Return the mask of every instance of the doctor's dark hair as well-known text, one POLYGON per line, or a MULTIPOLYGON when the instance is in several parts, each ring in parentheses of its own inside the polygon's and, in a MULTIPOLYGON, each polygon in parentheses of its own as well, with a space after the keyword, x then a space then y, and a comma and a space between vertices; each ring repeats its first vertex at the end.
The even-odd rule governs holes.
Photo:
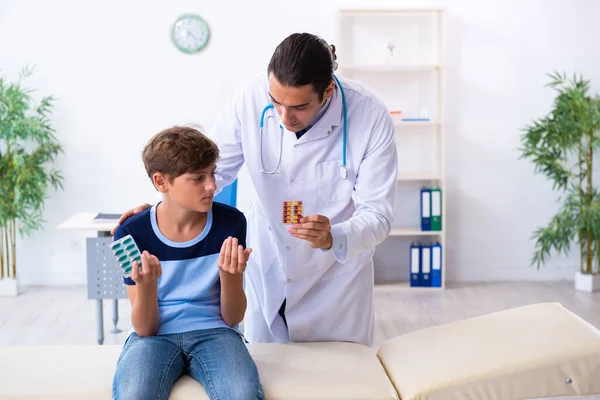
POLYGON ((333 73, 337 68, 335 49, 334 45, 329 45, 322 39, 312 34, 306 33, 294 33, 282 41, 275 50, 268 66, 268 74, 273 73, 276 79, 283 85, 297 87, 312 84, 315 91, 319 96, 319 101, 323 100, 324 91, 329 86, 333 79, 333 73))
POLYGON ((219 157, 218 146, 198 129, 188 126, 174 126, 158 133, 151 138, 143 150, 142 157, 146 171, 151 180, 154 173, 159 172, 167 176, 171 183, 179 176, 188 173, 195 173, 212 165, 219 157))

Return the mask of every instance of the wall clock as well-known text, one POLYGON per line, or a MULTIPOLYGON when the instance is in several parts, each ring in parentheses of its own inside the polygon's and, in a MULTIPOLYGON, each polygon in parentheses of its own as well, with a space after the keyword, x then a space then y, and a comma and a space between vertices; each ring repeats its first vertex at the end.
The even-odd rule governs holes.
POLYGON ((178 50, 184 53, 191 54, 197 53, 207 46, 210 36, 210 30, 208 25, 204 19, 198 15, 189 13, 181 15, 173 24, 171 31, 171 40, 178 50))

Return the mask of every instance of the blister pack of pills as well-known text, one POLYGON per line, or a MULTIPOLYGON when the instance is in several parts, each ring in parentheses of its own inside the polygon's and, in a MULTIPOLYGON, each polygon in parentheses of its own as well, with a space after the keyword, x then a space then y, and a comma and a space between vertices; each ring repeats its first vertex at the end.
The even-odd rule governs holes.
POLYGON ((293 200, 295 201, 284 201, 282 208, 282 222, 285 224, 294 224, 299 223, 303 215, 302 208, 302 201, 293 200))
POLYGON ((121 268, 124 277, 131 277, 133 265, 134 260, 138 262, 138 269, 142 268, 141 254, 136 244, 131 235, 128 235, 110 244, 109 247, 114 256, 116 257, 118 266, 121 268))

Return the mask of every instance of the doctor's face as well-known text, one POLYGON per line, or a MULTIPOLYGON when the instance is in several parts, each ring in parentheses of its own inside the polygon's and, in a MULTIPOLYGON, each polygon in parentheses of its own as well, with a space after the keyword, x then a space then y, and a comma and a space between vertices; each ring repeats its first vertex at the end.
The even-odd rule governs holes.
POLYGON ((326 101, 333 93, 333 83, 326 89, 322 101, 319 101, 319 95, 315 90, 312 84, 301 86, 286 86, 281 84, 272 73, 269 76, 269 94, 275 109, 280 117, 283 124, 287 130, 294 132, 301 131, 311 124, 326 101))

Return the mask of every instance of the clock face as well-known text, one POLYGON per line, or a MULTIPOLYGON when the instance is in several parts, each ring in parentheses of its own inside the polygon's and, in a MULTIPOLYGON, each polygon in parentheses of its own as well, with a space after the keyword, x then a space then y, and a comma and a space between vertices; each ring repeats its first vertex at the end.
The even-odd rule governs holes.
POLYGON ((171 39, 176 47, 182 52, 190 54, 196 53, 203 49, 208 43, 210 35, 210 31, 208 25, 200 16, 193 14, 184 14, 178 18, 172 26, 171 35, 171 39))

